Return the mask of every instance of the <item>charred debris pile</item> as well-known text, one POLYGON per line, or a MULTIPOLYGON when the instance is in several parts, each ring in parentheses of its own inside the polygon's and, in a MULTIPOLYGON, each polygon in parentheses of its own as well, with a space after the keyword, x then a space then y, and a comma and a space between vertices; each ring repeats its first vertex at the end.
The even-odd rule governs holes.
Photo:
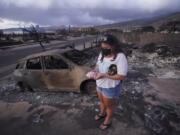
POLYGON ((63 52, 63 56, 64 56, 75 63, 81 66, 83 65, 92 67, 95 66, 96 61, 100 51, 100 47, 99 46, 95 46, 97 47, 87 48, 85 49, 81 51, 82 50, 77 50, 75 49, 68 51, 64 53, 63 52))
POLYGON ((119 100, 120 100, 121 108, 126 108, 126 114, 130 113, 130 119, 132 118, 133 112, 140 117, 144 123, 144 126, 150 130, 154 134, 162 135, 166 135, 170 134, 175 135, 180 133, 180 104, 171 100, 163 99, 159 97, 158 92, 152 92, 152 87, 149 83, 148 77, 153 77, 169 79, 173 78, 180 81, 180 73, 179 75, 180 67, 180 46, 174 45, 169 46, 164 44, 162 45, 158 45, 153 43, 142 46, 130 45, 124 47, 127 54, 128 59, 129 67, 128 77, 124 80, 123 85, 123 91, 120 96, 119 100), (146 98, 150 98, 154 102, 158 102, 158 104, 152 104, 152 102, 147 102, 146 98), (169 74, 165 77, 165 75, 167 72, 172 74, 169 74))

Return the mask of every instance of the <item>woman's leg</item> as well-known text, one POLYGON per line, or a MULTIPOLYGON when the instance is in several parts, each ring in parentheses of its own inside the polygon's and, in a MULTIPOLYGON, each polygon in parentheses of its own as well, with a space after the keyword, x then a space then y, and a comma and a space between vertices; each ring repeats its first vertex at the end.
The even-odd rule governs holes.
MULTIPOLYGON (((105 105, 103 100, 103 96, 101 92, 97 91, 97 94, 100 101, 100 115, 103 115, 101 116, 105 115, 105 108, 106 110, 105 105)), ((97 114, 95 117, 95 120, 99 119, 98 118, 97 114)))
MULTIPOLYGON (((105 119, 104 124, 108 124, 111 123, 111 119, 113 115, 114 111, 114 109, 115 99, 113 98, 109 98, 103 97, 103 99, 106 109, 107 115, 105 119)), ((102 129, 105 129, 107 127, 103 125, 100 125, 101 130, 102 129)))

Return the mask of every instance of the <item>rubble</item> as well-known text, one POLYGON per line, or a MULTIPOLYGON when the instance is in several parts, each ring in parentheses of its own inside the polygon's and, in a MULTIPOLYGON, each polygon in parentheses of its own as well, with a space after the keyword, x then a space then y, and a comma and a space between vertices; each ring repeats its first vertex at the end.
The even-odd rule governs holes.
POLYGON ((180 49, 179 45, 174 45, 170 46, 163 44, 165 45, 159 45, 152 43, 150 44, 144 45, 141 49, 142 52, 147 53, 145 52, 151 53, 155 53, 155 52, 160 56, 164 57, 175 56, 179 56, 180 54, 180 49))
POLYGON ((34 114, 33 117, 32 121, 34 124, 43 123, 43 119, 40 117, 43 117, 39 114, 34 114))
POLYGON ((177 123, 178 122, 179 124, 180 120, 179 122, 179 115, 178 117, 175 111, 176 108, 172 107, 174 108, 165 108, 165 106, 148 106, 144 115, 145 115, 145 126, 149 128, 153 131, 158 134, 163 134, 163 135, 167 134, 172 130, 172 126, 169 124, 175 122, 177 123))
POLYGON ((0 96, 2 93, 2 95, 6 94, 7 95, 12 92, 15 91, 19 91, 20 90, 18 86, 16 84, 12 79, 10 79, 4 84, 0 84, 0 96))
MULTIPOLYGON (((121 90, 119 97, 116 102, 115 113, 115 121, 127 125, 126 129, 133 127, 137 129, 143 128, 144 133, 148 135, 150 134, 167 135, 176 135, 180 133, 180 108, 179 103, 175 103, 173 100, 169 100, 163 99, 159 97, 158 93, 155 89, 149 82, 149 77, 164 78, 180 79, 180 76, 178 68, 180 64, 179 63, 179 54, 173 52, 169 52, 173 49, 164 50, 159 53, 155 45, 150 46, 142 50, 134 46, 126 47, 126 52, 132 52, 128 56, 129 69, 127 77, 122 83, 121 90), (169 56, 164 55, 162 54, 169 54, 169 56)), ((12 80, 6 84, 0 85, 0 99, 6 102, 11 102, 26 101, 30 103, 35 106, 46 105, 54 106, 58 108, 65 108, 68 115, 77 115, 80 119, 85 110, 86 111, 98 113, 99 111, 99 105, 100 103, 96 95, 79 94, 71 92, 72 93, 63 92, 59 93, 53 92, 20 92, 12 80)), ((92 48, 83 52, 75 51, 70 53, 64 54, 68 57, 72 59, 80 64, 86 64, 89 66, 94 66, 99 52, 98 48, 92 48), (77 55, 73 55, 74 52, 77 55), (83 60, 85 61, 81 61, 81 57, 83 60), (84 60, 85 58, 89 60, 84 60)), ((44 121, 42 115, 37 113, 33 115, 32 123, 40 123, 44 121)))

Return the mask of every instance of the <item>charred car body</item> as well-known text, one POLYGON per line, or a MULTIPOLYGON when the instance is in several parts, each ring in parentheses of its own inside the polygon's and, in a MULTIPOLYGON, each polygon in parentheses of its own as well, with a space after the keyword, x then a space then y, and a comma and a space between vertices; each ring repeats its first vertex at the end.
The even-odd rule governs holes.
POLYGON ((89 79, 86 77, 86 73, 91 70, 93 70, 89 67, 80 65, 81 64, 75 63, 78 56, 80 61, 83 63, 81 59, 83 58, 82 55, 87 56, 84 54, 82 54, 82 51, 74 50, 70 50, 72 51, 67 51, 62 53, 52 52, 44 52, 36 54, 31 55, 24 58, 19 61, 13 74, 15 80, 22 90, 39 91, 58 91, 77 92, 81 92, 94 93, 95 91, 95 80, 89 79), (70 60, 70 58, 72 54, 74 59, 70 60))

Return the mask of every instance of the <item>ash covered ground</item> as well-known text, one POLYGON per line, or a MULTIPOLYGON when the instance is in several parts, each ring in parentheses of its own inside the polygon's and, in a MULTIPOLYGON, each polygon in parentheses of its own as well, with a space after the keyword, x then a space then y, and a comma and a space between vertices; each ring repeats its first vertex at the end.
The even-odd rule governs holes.
MULTIPOLYGON (((121 92, 116 102, 115 112, 112 127, 106 131, 101 131, 97 128, 102 121, 94 121, 93 118, 95 114, 99 112, 99 102, 97 95, 93 95, 59 92, 21 92, 19 88, 15 83, 11 77, 8 78, 0 83, 0 134, 5 135, 18 134, 29 135, 36 134, 40 135, 73 134, 79 135, 83 134, 88 135, 95 135, 93 134, 101 135, 105 133, 109 135, 117 135, 121 134, 132 135, 150 135, 154 134, 165 135, 180 135, 180 64, 180 50, 177 46, 155 45, 150 44, 143 47, 139 47, 135 45, 125 45, 123 48, 128 57, 129 69, 127 78, 123 81, 121 92)), ((82 64, 93 67, 95 63, 100 50, 97 46, 95 48, 83 51, 88 55, 88 60, 82 64)))

